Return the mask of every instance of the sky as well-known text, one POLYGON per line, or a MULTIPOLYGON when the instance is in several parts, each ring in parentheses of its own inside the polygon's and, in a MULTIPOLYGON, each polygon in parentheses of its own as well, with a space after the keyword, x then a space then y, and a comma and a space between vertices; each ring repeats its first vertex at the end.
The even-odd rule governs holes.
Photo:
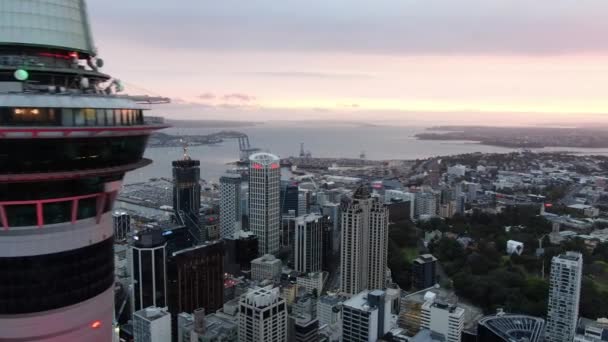
POLYGON ((174 103, 153 110, 168 117, 187 119, 266 120, 346 120, 374 122, 423 123, 547 124, 608 122, 608 0, 390 0, 220 0, 89 0, 88 5, 97 47, 106 64, 104 71, 124 81, 130 94, 145 93, 170 97, 174 103))

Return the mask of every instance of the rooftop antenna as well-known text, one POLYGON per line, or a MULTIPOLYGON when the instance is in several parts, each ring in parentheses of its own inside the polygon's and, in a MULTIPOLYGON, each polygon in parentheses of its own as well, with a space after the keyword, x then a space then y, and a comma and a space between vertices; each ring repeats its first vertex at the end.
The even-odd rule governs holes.
POLYGON ((188 145, 186 141, 182 139, 183 147, 183 156, 184 160, 189 160, 191 159, 188 153, 188 145))

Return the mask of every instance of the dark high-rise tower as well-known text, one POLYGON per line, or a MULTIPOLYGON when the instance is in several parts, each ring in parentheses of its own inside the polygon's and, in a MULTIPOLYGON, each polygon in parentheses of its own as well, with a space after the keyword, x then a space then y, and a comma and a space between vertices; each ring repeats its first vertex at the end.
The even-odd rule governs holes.
POLYGON ((158 307, 166 307, 167 305, 167 248, 167 243, 160 229, 148 229, 138 233, 135 237, 133 244, 130 250, 132 263, 131 268, 131 275, 133 288, 132 303, 133 312, 145 309, 151 306, 158 307))
POLYGON ((173 168, 173 180, 174 184, 173 191, 173 206, 176 217, 179 223, 186 226, 191 233, 192 237, 196 239, 197 242, 201 242, 200 210, 201 204, 200 197, 201 193, 200 178, 200 161, 191 159, 187 153, 186 148, 184 148, 184 157, 183 159, 172 162, 173 168))
POLYGON ((126 172, 152 163, 143 156, 149 134, 162 126, 145 124, 142 114, 143 107, 130 97, 112 95, 123 88, 121 84, 99 70, 103 63, 97 56, 89 28, 86 7, 83 0, 26 1, 18 0, 1 0, 0 6, 0 39, 0 227, 0 340, 21 341, 111 341, 113 328, 114 276, 113 231, 111 208, 126 172))

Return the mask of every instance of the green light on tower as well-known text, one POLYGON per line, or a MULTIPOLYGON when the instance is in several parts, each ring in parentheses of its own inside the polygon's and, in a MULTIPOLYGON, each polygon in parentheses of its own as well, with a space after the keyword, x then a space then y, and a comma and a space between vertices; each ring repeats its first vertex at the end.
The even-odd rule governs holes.
POLYGON ((26 70, 22 69, 19 69, 15 71, 14 74, 15 79, 19 80, 20 81, 25 81, 29 78, 29 74, 26 70))

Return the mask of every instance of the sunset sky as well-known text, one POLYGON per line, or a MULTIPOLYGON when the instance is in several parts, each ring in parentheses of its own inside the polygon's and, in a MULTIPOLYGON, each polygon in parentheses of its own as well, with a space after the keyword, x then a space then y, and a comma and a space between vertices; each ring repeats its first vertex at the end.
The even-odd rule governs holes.
POLYGON ((333 0, 284 1, 270 0, 121 0, 88 1, 97 46, 107 65, 104 70, 125 81, 130 93, 160 94, 174 99, 174 103, 156 111, 175 118, 265 120, 337 119, 378 121, 474 123, 484 119, 490 123, 537 123, 608 122, 608 73, 608 0, 333 0))

